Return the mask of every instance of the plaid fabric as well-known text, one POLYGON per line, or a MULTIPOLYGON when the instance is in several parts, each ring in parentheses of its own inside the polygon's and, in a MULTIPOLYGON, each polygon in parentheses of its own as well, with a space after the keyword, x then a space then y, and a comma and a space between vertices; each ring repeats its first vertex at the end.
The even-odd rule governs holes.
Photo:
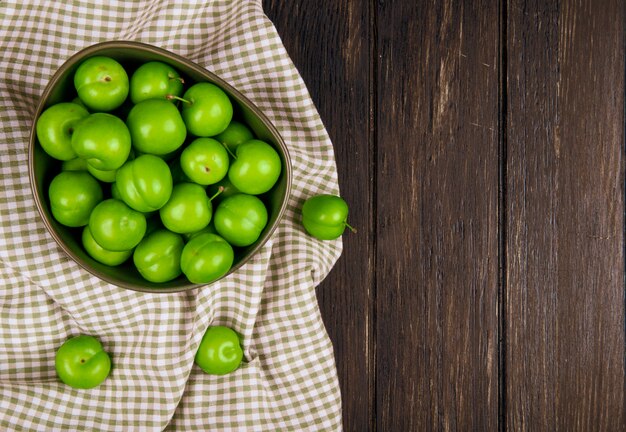
POLYGON ((49 2, 12 0, 0 2, 0 100, 3 107, 0 114, 0 430, 141 430, 234 430, 341 430, 341 404, 332 347, 319 314, 314 288, 328 273, 341 253, 341 241, 319 242, 304 233, 299 222, 299 208, 306 197, 319 193, 338 193, 332 145, 301 78, 289 58, 271 22, 265 17, 260 1, 97 1, 49 2), (36 103, 51 75, 69 56, 84 47, 105 40, 136 40, 163 47, 210 69, 232 84, 264 111, 279 130, 290 148, 294 171, 293 192, 286 217, 271 240, 249 264, 224 281, 189 292, 170 295, 142 294, 112 286, 88 274, 61 252, 43 226, 34 204, 27 175, 27 142, 36 103), (96 335, 112 357, 113 368, 108 380, 93 390, 75 390, 61 383, 55 375, 54 352, 67 338, 79 334, 96 335), (246 365, 228 376, 207 376, 192 361, 207 325, 230 325, 244 336, 246 365))

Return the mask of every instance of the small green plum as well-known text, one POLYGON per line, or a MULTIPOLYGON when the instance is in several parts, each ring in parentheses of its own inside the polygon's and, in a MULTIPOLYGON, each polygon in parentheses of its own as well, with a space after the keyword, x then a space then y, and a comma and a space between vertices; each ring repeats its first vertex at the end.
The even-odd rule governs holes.
POLYGON ((224 146, 217 141, 211 138, 197 138, 184 149, 180 157, 180 165, 186 176, 196 183, 203 185, 208 185, 216 183, 225 177, 228 171, 229 163, 229 156, 224 146))
POLYGON ((201 230, 209 224, 212 216, 212 206, 211 201, 203 187, 193 183, 186 183, 182 182, 174 186, 169 200, 159 211, 163 225, 172 232, 179 233, 189 233, 201 230))
POLYGON ((114 170, 122 166, 129 156, 131 148, 131 137, 128 129, 122 120, 115 116, 105 113, 96 113, 90 115, 81 121, 75 128, 71 143, 73 149, 79 157, 86 159, 89 165, 98 170, 105 171, 114 170))
POLYGON ((146 219, 144 214, 128 207, 124 202, 114 199, 108 199, 98 204, 91 213, 89 220, 89 225, 90 231, 95 241, 103 248, 112 251, 126 251, 134 248, 142 239, 146 231, 146 219))
POLYGON ((176 70, 168 64, 156 61, 143 63, 132 75, 130 81, 130 97, 133 103, 135 104, 148 99, 165 99, 169 96, 179 96, 182 94, 184 81, 176 70))
POLYGON ((150 212, 160 209, 169 199, 171 195, 173 186, 171 173, 167 163, 158 157, 150 154, 146 154, 140 156, 133 160, 127 162, 117 171, 116 180, 117 189, 124 202, 133 209, 143 212, 150 212))
POLYGON ((67 340, 57 351, 55 357, 55 368, 58 376, 62 382, 74 388, 81 389, 88 389, 93 388, 99 385, 108 377, 111 367, 111 361, 109 356, 104 350, 99 340, 92 336, 80 335, 67 340))
POLYGON ((77 124, 89 115, 88 111, 79 105, 72 103, 58 103, 46 109, 38 118, 36 124, 36 135, 41 146, 47 154, 56 159, 66 161, 78 157, 71 145, 71 138, 77 124))
POLYGON ((215 227, 219 235, 221 236, 232 245, 242 247, 251 245, 256 241, 267 224, 268 218, 268 214, 265 206, 261 200, 255 196, 244 194, 238 194, 223 200, 217 207, 215 211, 214 220, 215 227))
POLYGON ((243 358, 243 351, 240 342, 239 336, 233 329, 223 326, 210 326, 204 334, 195 357, 195 362, 206 374, 223 375, 230 373, 239 367, 243 358))
POLYGON ((82 235, 82 243, 84 248, 91 257, 101 263, 110 266, 117 266, 125 262, 133 254, 133 250, 121 251, 112 251, 104 249, 96 242, 91 233, 89 226, 85 226, 82 235))
POLYGON ((225 130, 231 121, 233 116, 233 106, 227 94, 215 84, 204 82, 195 84, 188 89, 181 100, 183 101, 182 110, 182 116, 188 131, 193 135, 200 137, 208 137, 220 134, 225 130))
POLYGON ((132 138, 132 144, 139 152, 157 155, 165 155, 175 151, 184 143, 187 131, 180 113, 176 107, 167 100, 155 99, 149 99, 138 103, 131 109, 126 122, 132 138))
POLYGON ((87 224, 92 211, 103 199, 103 192, 100 185, 89 173, 82 171, 61 171, 51 182, 49 188, 49 195, 51 212, 57 221, 66 226, 73 227, 79 227, 87 224))
POLYGON ((305 229, 310 235, 321 240, 332 240, 340 237, 343 233, 346 227, 355 232, 357 231, 347 223, 348 209, 348 205, 341 197, 334 195, 322 194, 310 198, 306 200, 302 208, 302 222, 305 229))
POLYGON ((148 281, 158 283, 166 282, 174 279, 181 274, 180 260, 184 244, 182 236, 161 228, 143 239, 135 249, 133 256, 133 260, 136 267, 140 274, 148 281))
POLYGON ((122 65, 112 58, 101 56, 96 56, 88 59, 81 63, 74 75, 74 84, 80 100, 90 109, 94 111, 111 111, 121 106, 128 96, 129 88, 129 80, 126 72, 122 65))
POLYGON ((231 267, 234 259, 234 252, 231 245, 225 240, 217 235, 209 233, 203 233, 193 238, 185 245, 181 258, 181 268, 186 277, 193 283, 198 284, 207 284, 216 280, 227 274, 231 267))
POLYGON ((254 195, 262 194, 270 190, 274 185, 280 176, 282 167, 280 156, 272 146, 260 140, 250 140, 238 146, 236 154, 237 158, 231 165, 228 176, 232 184, 243 193, 254 195))

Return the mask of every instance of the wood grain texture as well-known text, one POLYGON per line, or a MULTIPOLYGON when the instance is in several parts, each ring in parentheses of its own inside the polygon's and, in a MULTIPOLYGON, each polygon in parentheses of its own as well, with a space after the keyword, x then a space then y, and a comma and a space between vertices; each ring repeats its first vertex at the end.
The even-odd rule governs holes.
POLYGON ((358 228, 358 234, 347 233, 343 236, 344 253, 330 274, 317 289, 318 299, 323 318, 334 347, 343 402, 344 427, 346 431, 371 431, 374 418, 373 321, 372 307, 374 264, 373 254, 374 190, 372 166, 373 162, 370 116, 371 58, 369 6, 367 2, 300 0, 286 3, 280 0, 264 0, 264 9, 277 28, 287 50, 304 79, 334 145, 341 192, 350 205, 350 223, 358 228))
POLYGON ((379 54, 377 128, 378 180, 376 332, 377 376, 377 431, 460 430, 496 430, 498 419, 497 291, 498 271, 498 41, 499 35, 497 2, 483 0, 471 2, 434 0, 415 2, 377 2, 377 49, 379 54))
POLYGON ((561 2, 523 1, 413 1, 329 2, 264 0, 264 5, 309 88, 335 146, 341 189, 351 208, 351 221, 359 227, 359 235, 344 235, 344 255, 317 292, 323 317, 334 345, 344 405, 344 426, 347 431, 496 430, 534 431, 553 430, 626 430, 624 391, 624 281, 624 3, 617 0, 561 2))
POLYGON ((507 272, 506 307, 506 423, 508 430, 626 431, 624 420, 624 162, 624 3, 617 0, 598 3, 593 1, 555 2, 513 0, 508 3, 507 44, 507 189, 506 264, 507 272))

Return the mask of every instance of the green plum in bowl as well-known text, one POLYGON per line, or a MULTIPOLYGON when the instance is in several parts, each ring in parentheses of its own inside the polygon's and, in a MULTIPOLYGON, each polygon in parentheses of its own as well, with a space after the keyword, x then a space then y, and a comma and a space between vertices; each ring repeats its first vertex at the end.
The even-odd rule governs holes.
MULTIPOLYGON (((137 291, 159 293, 184 291, 214 282, 238 270, 263 246, 274 232, 285 212, 291 189, 292 169, 288 149, 277 130, 259 108, 220 77, 187 59, 158 47, 131 41, 108 41, 87 47, 66 60, 49 81, 36 108, 30 135, 28 169, 34 200, 46 229, 64 252, 85 270, 111 284, 137 291), (234 245, 232 265, 225 271, 215 272, 215 278, 188 278, 182 270, 190 265, 189 248, 181 264, 181 271, 171 266, 172 258, 161 251, 157 240, 142 241, 150 235, 144 220, 155 220, 160 229, 167 230, 177 216, 174 203, 169 201, 177 190, 177 171, 188 173, 197 188, 205 192, 208 200, 228 180, 227 169, 233 167, 232 181, 247 190, 256 180, 243 175, 246 161, 246 141, 263 141, 269 148, 264 152, 278 155, 279 160, 269 159, 271 172, 260 180, 262 188, 247 191, 256 195, 267 211, 267 221, 254 243, 243 246, 234 245), (90 176, 89 184, 99 184, 104 194, 95 198, 105 204, 84 206, 82 212, 98 211, 90 221, 88 241, 85 247, 86 214, 68 221, 54 214, 49 194, 50 184, 60 172, 76 170, 75 178, 90 176), (138 222, 142 225, 131 233, 116 237, 115 232, 126 232, 126 224, 138 222), (227 159, 237 150, 241 158, 239 165, 227 159), (160 266, 165 274, 148 274, 148 270, 160 266), (110 207, 103 217, 102 207, 110 207)), ((193 237, 189 230, 201 231, 212 225, 212 220, 203 220, 179 229, 186 236, 173 235, 163 238, 185 239, 193 237)), ((177 254, 182 250, 182 245, 175 241, 177 254)), ((65 199, 57 193, 55 199, 65 199)))

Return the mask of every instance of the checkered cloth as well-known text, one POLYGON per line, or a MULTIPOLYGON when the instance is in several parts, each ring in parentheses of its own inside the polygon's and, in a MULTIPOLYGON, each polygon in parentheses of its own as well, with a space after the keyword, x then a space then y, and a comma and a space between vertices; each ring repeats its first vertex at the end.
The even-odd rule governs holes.
POLYGON ((51 2, 6 0, 0 3, 0 170, 0 430, 109 430, 122 431, 259 430, 341 430, 341 403, 332 348, 318 310, 314 287, 327 275, 341 253, 341 241, 319 242, 304 233, 299 222, 299 210, 305 198, 315 194, 339 192, 331 143, 304 84, 286 52, 273 25, 263 13, 261 1, 95 1, 51 2), (290 150, 294 169, 293 190, 286 215, 275 235, 250 263, 223 281, 190 292, 166 295, 137 293, 109 285, 85 272, 62 252, 45 229, 33 201, 27 171, 27 143, 36 104, 53 72, 72 54, 89 45, 106 40, 136 40, 159 46, 185 57, 217 73, 260 107, 282 134, 290 150), (90 390, 76 390, 59 382, 54 369, 54 352, 67 339, 80 333, 99 337, 113 361, 112 373, 102 385, 90 390), (208 325, 227 325, 244 335, 245 366, 226 376, 209 376, 194 365, 194 354, 208 325))

